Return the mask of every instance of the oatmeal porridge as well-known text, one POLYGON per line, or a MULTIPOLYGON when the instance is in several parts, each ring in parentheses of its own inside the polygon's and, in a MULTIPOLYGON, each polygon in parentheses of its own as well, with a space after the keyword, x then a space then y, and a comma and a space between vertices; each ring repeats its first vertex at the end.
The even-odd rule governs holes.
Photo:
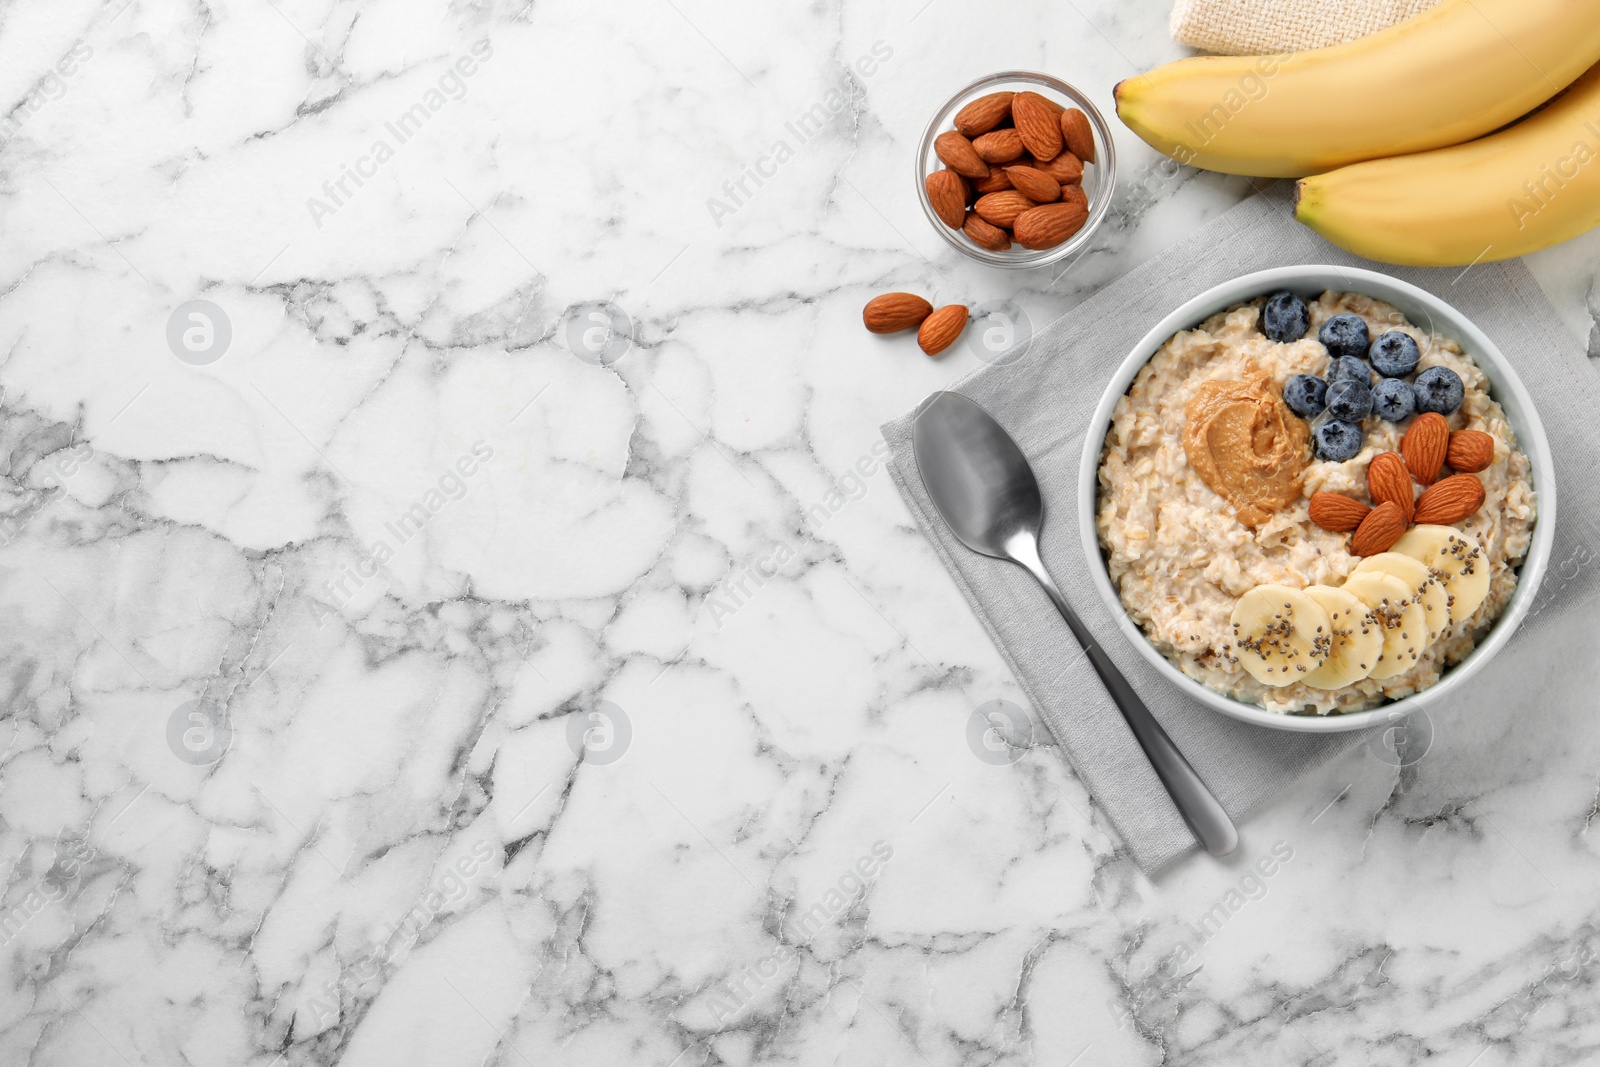
POLYGON ((1470 652, 1498 618, 1515 588, 1537 513, 1530 466, 1482 372, 1456 342, 1411 323, 1393 307, 1362 295, 1330 292, 1310 301, 1282 292, 1228 309, 1169 339, 1142 368, 1113 411, 1098 470, 1097 531, 1111 581, 1128 613, 1158 650, 1187 675, 1224 695, 1282 713, 1360 711, 1425 689, 1470 652))

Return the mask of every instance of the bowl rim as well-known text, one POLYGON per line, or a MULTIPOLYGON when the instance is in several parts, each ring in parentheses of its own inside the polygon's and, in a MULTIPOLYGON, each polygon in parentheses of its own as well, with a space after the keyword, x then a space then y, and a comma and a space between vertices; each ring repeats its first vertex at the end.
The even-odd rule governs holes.
POLYGON ((1080 537, 1093 583, 1122 631, 1142 656, 1179 689, 1213 710, 1245 722, 1286 731, 1320 733, 1344 732, 1396 721, 1439 702, 1461 689, 1507 642, 1528 613, 1543 579, 1554 536, 1557 495, 1548 441, 1535 405, 1509 360, 1486 334, 1462 312, 1427 290, 1375 270, 1327 264, 1303 264, 1253 271, 1209 288, 1182 303, 1152 327, 1123 360, 1108 385, 1088 425, 1079 474, 1080 537), (1099 544, 1095 518, 1101 450, 1114 407, 1155 352, 1178 331, 1194 327, 1214 313, 1282 288, 1305 295, 1329 291, 1356 292, 1390 303, 1415 322, 1412 310, 1420 308, 1434 330, 1461 344, 1490 381, 1490 394, 1502 403, 1522 451, 1529 457, 1538 507, 1532 538, 1512 598, 1485 638, 1466 657, 1426 690, 1365 711, 1336 715, 1305 715, 1278 713, 1225 696, 1185 674, 1158 651, 1128 614, 1112 584, 1099 544))
POLYGON ((1083 248, 1110 211, 1116 184, 1116 154, 1112 131, 1100 110, 1082 90, 1059 78, 1040 72, 1008 69, 975 80, 947 99, 936 111, 923 132, 914 161, 917 196, 927 220, 946 242, 976 262, 1008 269, 1030 269, 1055 264, 1083 248), (1067 241, 1052 248, 1021 253, 1013 251, 995 252, 979 247, 940 220, 927 195, 925 179, 934 169, 929 162, 937 158, 932 148, 935 138, 946 130, 956 110, 982 90, 996 91, 1008 82, 1039 86, 1065 97, 1087 115, 1096 137, 1097 161, 1088 165, 1096 169, 1088 216, 1082 228, 1067 241))

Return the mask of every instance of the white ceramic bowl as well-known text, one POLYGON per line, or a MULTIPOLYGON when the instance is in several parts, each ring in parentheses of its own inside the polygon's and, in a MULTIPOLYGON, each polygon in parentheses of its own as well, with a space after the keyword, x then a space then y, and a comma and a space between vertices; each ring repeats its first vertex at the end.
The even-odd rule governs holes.
POLYGON ((1108 386, 1089 425, 1080 471, 1078 502, 1083 545, 1094 584, 1127 638, 1165 677, 1197 701, 1236 719, 1276 729, 1307 732, 1341 732, 1387 723, 1443 701, 1464 687, 1504 646, 1533 603, 1545 571, 1553 539, 1556 494, 1548 442, 1533 402, 1507 359, 1482 331, 1452 306, 1416 286, 1370 270, 1322 265, 1301 265, 1254 272, 1215 287, 1184 303, 1152 328, 1126 357, 1108 386), (1502 615, 1474 650, 1427 690, 1367 711, 1338 715, 1280 714, 1230 698, 1183 674, 1154 647, 1124 609, 1112 585, 1097 538, 1095 515, 1099 461, 1114 406, 1155 351, 1177 331, 1194 327, 1214 313, 1280 289, 1289 289, 1311 300, 1328 290, 1366 294, 1395 306, 1414 324, 1454 340, 1473 358, 1491 382, 1491 395, 1500 403, 1522 449, 1530 459, 1538 512, 1528 555, 1521 566, 1518 586, 1502 615))

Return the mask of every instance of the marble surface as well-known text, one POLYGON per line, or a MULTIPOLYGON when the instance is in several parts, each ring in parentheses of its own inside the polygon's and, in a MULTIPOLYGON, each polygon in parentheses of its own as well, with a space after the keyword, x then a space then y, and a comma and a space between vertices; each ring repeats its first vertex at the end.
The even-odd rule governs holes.
MULTIPOLYGON (((875 290, 913 288, 944 302, 1012 298, 1039 326, 1251 191, 1245 180, 1157 170, 1155 156, 1125 135, 1123 192, 1093 251, 1060 271, 1017 276, 968 265, 921 218, 907 161, 928 114, 961 83, 1008 66, 1059 73, 1105 102, 1116 80, 1173 56, 1164 3, 1007 4, 1001 33, 952 0, 755 7, 695 0, 609 5, 23 0, 0 11, 0 370, 4 513, 0 600, 7 691, 0 733, 0 1063, 21 1065, 580 1064, 1558 1064, 1600 1059, 1600 845, 1593 611, 1543 637, 1538 678, 1488 676, 1481 714, 1435 720, 1402 751, 1351 754, 1251 821, 1228 861, 1188 860, 1154 883, 1137 873, 1076 778, 1044 743, 1008 763, 967 740, 974 708, 1021 696, 889 484, 876 426, 978 364, 964 345, 939 360, 860 330, 859 307, 875 290)), ((1600 350, 1597 237, 1531 261, 1571 328, 1600 350)))

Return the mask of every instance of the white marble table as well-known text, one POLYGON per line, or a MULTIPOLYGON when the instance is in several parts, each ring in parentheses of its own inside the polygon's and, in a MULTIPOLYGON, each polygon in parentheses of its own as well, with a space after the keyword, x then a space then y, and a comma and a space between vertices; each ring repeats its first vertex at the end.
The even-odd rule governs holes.
MULTIPOLYGON (((1338 762, 1247 825, 1236 857, 1185 862, 1152 884, 1131 866, 1083 787, 1046 745, 1009 764, 978 759, 965 732, 974 707, 1020 695, 877 463, 878 424, 978 364, 963 345, 938 361, 861 331, 859 308, 873 291, 906 287, 948 302, 1013 298, 1039 325, 1250 192, 1248 182, 1187 171, 1164 179, 1144 146, 1124 135, 1124 191, 1096 249, 1061 275, 1013 276, 968 265, 930 232, 915 201, 908 158, 930 110, 961 83, 1008 66, 1056 72, 1107 101, 1114 81, 1179 53, 1164 33, 1166 3, 799 5, 663 0, 611 5, 25 0, 0 11, 0 354, 5 514, 0 580, 7 690, 0 732, 1 1063, 8 1065, 551 1064, 1556 1064, 1600 1059, 1600 843, 1593 627, 1549 638, 1541 677, 1489 677, 1512 713, 1467 722, 1436 715, 1426 754, 1403 767, 1365 751, 1338 762)), ((1540 255, 1532 264, 1575 333, 1594 330, 1600 237, 1540 255)))

